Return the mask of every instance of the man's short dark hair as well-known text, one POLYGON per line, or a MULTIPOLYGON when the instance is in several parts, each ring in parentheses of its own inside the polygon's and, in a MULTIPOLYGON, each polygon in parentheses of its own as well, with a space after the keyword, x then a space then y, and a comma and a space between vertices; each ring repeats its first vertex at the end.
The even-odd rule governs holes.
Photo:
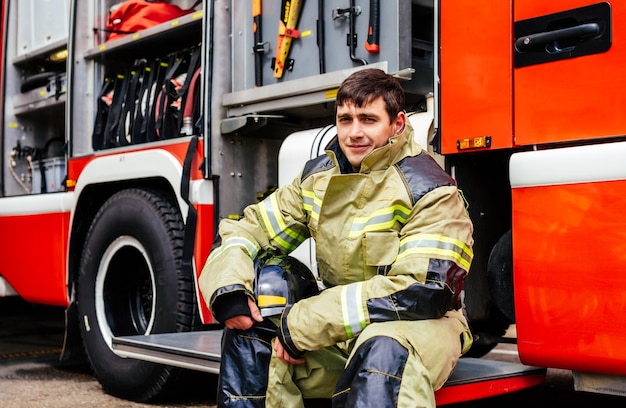
POLYGON ((398 113, 404 110, 405 100, 405 95, 404 90, 397 79, 390 75, 379 69, 370 68, 357 71, 344 80, 338 91, 336 99, 336 107, 341 106, 347 103, 354 103, 356 106, 361 107, 372 102, 379 97, 383 97, 390 120, 394 120, 398 113))

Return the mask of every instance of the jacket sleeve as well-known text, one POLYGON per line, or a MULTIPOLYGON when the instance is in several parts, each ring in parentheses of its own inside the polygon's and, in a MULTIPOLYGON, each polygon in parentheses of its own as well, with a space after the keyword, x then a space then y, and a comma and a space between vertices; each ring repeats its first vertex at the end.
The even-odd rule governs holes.
POLYGON ((395 260, 385 274, 379 274, 368 280, 330 288, 318 295, 298 302, 283 313, 279 330, 279 339, 289 353, 296 357, 304 351, 318 349, 353 338, 371 323, 395 320, 415 320, 441 317, 449 310, 459 306, 459 296, 473 256, 471 248, 473 227, 465 209, 464 201, 455 186, 444 186, 435 189, 422 197, 416 204, 399 234, 399 243, 395 260))
POLYGON ((309 237, 305 214, 303 207, 298 178, 291 184, 277 190, 261 202, 247 207, 242 218, 238 220, 224 219, 219 226, 219 237, 221 242, 212 250, 208 259, 204 266, 199 279, 200 290, 208 306, 215 315, 213 307, 217 302, 220 306, 219 315, 228 316, 232 314, 225 310, 227 302, 217 301, 241 291, 254 299, 253 284, 255 275, 254 261, 261 252, 266 251, 289 253, 309 237))

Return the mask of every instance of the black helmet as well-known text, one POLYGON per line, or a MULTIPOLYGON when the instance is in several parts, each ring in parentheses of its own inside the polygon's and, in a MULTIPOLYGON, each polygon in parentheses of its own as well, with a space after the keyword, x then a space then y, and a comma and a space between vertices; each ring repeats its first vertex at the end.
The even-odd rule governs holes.
POLYGON ((300 300, 319 293, 317 282, 314 275, 305 265, 295 258, 287 255, 266 255, 258 259, 255 266, 256 276, 254 287, 256 299, 263 317, 279 315, 287 304, 293 304, 300 300))

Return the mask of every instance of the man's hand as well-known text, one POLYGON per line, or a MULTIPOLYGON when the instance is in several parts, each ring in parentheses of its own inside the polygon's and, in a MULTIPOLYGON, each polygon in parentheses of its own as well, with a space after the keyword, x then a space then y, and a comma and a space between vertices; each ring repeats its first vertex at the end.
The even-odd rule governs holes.
POLYGON ((281 343, 277 337, 274 341, 273 348, 276 353, 277 357, 286 363, 296 365, 302 364, 305 362, 305 358, 296 359, 290 356, 281 343))
POLYGON ((253 326, 255 322, 262 322, 263 318, 258 307, 254 301, 248 296, 248 305, 250 309, 251 316, 242 315, 236 316, 226 320, 223 324, 230 329, 234 329, 247 330, 253 326))

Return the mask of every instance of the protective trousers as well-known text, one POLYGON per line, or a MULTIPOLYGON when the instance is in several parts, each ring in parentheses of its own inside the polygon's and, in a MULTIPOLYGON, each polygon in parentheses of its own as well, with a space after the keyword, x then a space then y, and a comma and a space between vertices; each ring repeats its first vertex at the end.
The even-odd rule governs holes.
POLYGON ((316 398, 333 398, 333 407, 435 407, 434 391, 440 388, 448 378, 462 353, 471 346, 471 335, 461 311, 450 311, 443 318, 417 321, 394 321, 370 324, 356 340, 320 350, 305 353, 305 363, 301 365, 288 365, 273 355, 271 330, 257 329, 238 331, 224 330, 223 349, 218 395, 218 407, 274 407, 303 408, 303 399, 316 398))

